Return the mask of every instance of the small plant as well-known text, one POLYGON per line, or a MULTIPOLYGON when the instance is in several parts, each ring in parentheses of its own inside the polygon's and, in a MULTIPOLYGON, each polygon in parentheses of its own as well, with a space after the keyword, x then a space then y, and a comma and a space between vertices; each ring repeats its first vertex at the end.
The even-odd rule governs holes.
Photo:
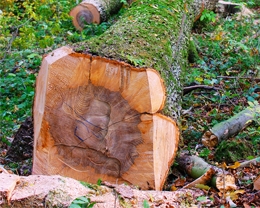
POLYGON ((100 179, 98 179, 97 184, 99 186, 101 186, 102 182, 102 180, 100 179))
POLYGON ((201 18, 200 16, 200 21, 211 22, 215 22, 216 20, 216 15, 213 11, 205 10, 202 12, 201 18))
POLYGON ((143 203, 143 207, 146 208, 150 208, 149 204, 147 200, 144 200, 143 203))
POLYGON ((123 5, 128 5, 128 4, 127 0, 120 0, 121 3, 123 3, 123 5))
POLYGON ((91 208, 96 204, 95 202, 91 202, 90 199, 84 196, 80 196, 82 197, 79 197, 72 201, 71 206, 70 204, 69 208, 91 208))
POLYGON ((208 148, 203 148, 199 154, 200 158, 201 157, 207 158, 211 152, 208 148))

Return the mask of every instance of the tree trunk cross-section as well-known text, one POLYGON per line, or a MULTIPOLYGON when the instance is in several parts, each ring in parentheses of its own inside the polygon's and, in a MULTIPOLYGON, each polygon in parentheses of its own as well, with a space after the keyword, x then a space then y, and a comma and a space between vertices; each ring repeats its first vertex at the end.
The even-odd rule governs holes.
POLYGON ((169 166, 173 161, 177 150, 179 133, 174 121, 156 112, 163 108, 165 100, 165 89, 158 73, 154 69, 135 68, 125 63, 97 57, 75 53, 66 46, 55 51, 44 59, 37 80, 36 95, 34 107, 35 133, 35 148, 33 174, 59 174, 94 183, 99 179, 120 183, 125 182, 138 185, 144 189, 161 189, 166 178, 169 166), (163 160, 166 165, 160 165, 163 160))
POLYGON ((89 166, 99 170, 100 173, 118 177, 130 168, 138 154, 136 148, 137 145, 142 143, 141 134, 137 126, 140 121, 140 114, 136 111, 131 109, 129 105, 118 92, 112 92, 102 87, 96 86, 89 84, 88 86, 75 89, 68 91, 61 102, 53 105, 46 105, 48 113, 48 109, 56 115, 51 114, 47 116, 47 120, 51 123, 50 132, 54 139, 61 160, 65 162, 73 168, 77 168, 77 166, 89 166), (63 129, 64 123, 68 125, 67 131, 57 132, 56 129, 63 129), (124 108, 126 114, 117 112, 117 108, 119 109, 124 108), (65 144, 63 139, 68 137, 65 144))
POLYGON ((162 189, 170 168, 177 152, 179 137, 179 130, 174 120, 180 115, 182 86, 181 81, 183 72, 187 63, 187 46, 191 29, 193 22, 203 9, 210 9, 217 1, 170 1, 136 0, 116 23, 107 30, 104 34, 72 46, 73 49, 66 47, 59 48, 44 58, 37 79, 34 106, 34 151, 33 174, 59 174, 95 184, 98 179, 116 184, 126 183, 136 185, 143 189, 162 189))
POLYGON ((86 24, 96 23, 99 24, 102 22, 107 20, 111 15, 115 13, 121 8, 122 4, 123 3, 119 0, 83 0, 80 4, 73 8, 70 12, 70 16, 73 16, 73 20, 72 21, 74 25, 78 30, 82 30, 86 24))

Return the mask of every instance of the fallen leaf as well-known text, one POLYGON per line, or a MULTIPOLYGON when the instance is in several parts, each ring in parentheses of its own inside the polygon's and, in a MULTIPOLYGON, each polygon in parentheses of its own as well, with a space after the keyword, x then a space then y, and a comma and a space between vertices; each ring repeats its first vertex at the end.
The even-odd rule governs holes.
POLYGON ((207 190, 208 191, 211 187, 208 186, 203 184, 196 184, 195 187, 200 189, 207 190))
POLYGON ((226 200, 228 203, 230 207, 237 207, 235 203, 232 201, 230 197, 227 197, 226 200))
POLYGON ((172 187, 171 185, 171 191, 176 191, 177 189, 177 187, 173 185, 172 187))
POLYGON ((220 174, 217 176, 216 183, 216 187, 221 191, 225 190, 226 191, 231 190, 235 190, 237 187, 235 183, 235 177, 229 174, 220 174))
POLYGON ((207 200, 207 197, 205 196, 201 196, 196 199, 198 201, 203 201, 207 200))
POLYGON ((218 32, 215 36, 216 37, 211 38, 214 40, 218 41, 222 40, 223 34, 224 34, 223 31, 218 32))
POLYGON ((149 201, 152 202, 154 201, 154 199, 152 195, 150 193, 149 196, 149 201))
POLYGON ((254 190, 258 190, 259 192, 260 188, 260 174, 254 181, 254 190))
POLYGON ((232 169, 238 169, 236 168, 240 167, 241 164, 239 162, 235 162, 234 165, 228 166, 226 167, 232 169))
POLYGON ((246 203, 243 203, 244 208, 251 208, 251 206, 246 203))
POLYGON ((175 180, 173 185, 177 187, 181 186, 185 186, 184 185, 186 181, 186 178, 178 178, 175 180))
POLYGON ((231 192, 228 194, 232 201, 233 200, 234 201, 238 199, 239 198, 239 194, 241 194, 245 193, 245 190, 238 190, 231 192))
POLYGON ((227 169, 228 167, 224 161, 221 165, 219 165, 220 168, 227 169))

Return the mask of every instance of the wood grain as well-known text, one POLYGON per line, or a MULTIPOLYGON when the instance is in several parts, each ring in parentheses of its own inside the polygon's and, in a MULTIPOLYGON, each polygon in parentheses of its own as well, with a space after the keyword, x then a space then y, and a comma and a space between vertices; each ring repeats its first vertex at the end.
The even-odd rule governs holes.
POLYGON ((43 62, 37 81, 36 95, 34 104, 35 134, 33 174, 59 174, 81 180, 94 183, 100 178, 113 183, 127 183, 137 185, 144 189, 161 189, 166 178, 168 170, 177 150, 179 133, 175 122, 169 118, 158 113, 163 108, 165 100, 165 90, 159 74, 154 69, 135 68, 125 63, 88 55, 75 53, 66 47, 62 47, 46 57, 43 62))

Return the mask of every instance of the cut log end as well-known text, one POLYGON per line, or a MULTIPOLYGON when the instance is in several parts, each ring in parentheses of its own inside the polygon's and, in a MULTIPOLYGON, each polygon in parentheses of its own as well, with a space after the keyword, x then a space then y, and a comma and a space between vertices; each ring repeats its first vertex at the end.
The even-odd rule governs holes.
POLYGON ((163 83, 158 73, 154 69, 135 68, 127 64, 105 58, 75 53, 68 48, 62 47, 46 57, 43 62, 36 84, 36 95, 34 105, 34 112, 35 146, 33 174, 59 174, 88 182, 95 183, 99 178, 114 183, 121 183, 125 182, 137 185, 144 189, 162 189, 168 171, 177 151, 179 134, 178 129, 174 121, 158 113, 163 108, 165 100, 165 91, 163 83))
POLYGON ((73 19, 73 25, 74 25, 76 29, 81 30, 79 31, 83 30, 86 24, 97 23, 95 24, 100 24, 101 20, 100 14, 98 10, 94 5, 87 3, 83 2, 75 7, 70 11, 70 15, 73 19))
POLYGON ((210 131, 206 131, 203 136, 202 138, 202 142, 204 146, 209 147, 215 147, 217 145, 219 141, 218 142, 218 137, 215 135, 210 131))

